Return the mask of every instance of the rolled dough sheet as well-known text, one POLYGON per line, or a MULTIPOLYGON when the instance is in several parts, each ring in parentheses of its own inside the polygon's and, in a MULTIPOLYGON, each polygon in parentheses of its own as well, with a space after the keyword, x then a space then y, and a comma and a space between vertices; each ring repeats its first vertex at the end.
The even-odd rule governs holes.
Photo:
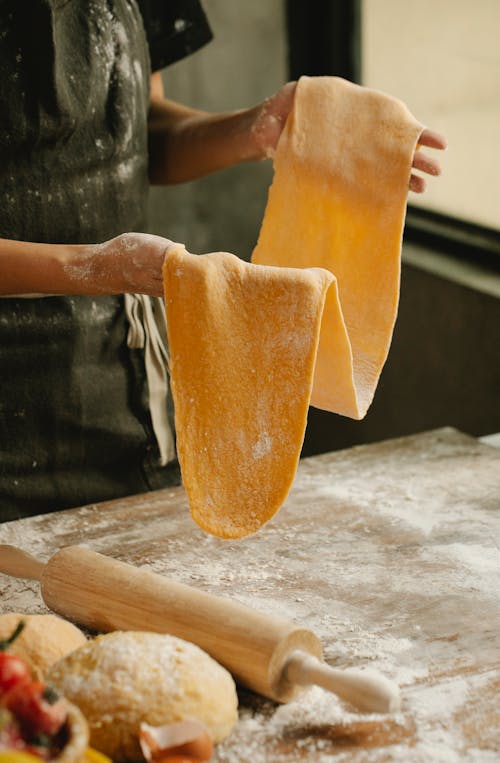
POLYGON ((178 456, 193 518, 205 530, 221 537, 234 538, 254 532, 275 513, 284 501, 295 475, 305 428, 324 299, 332 277, 326 270, 281 268, 248 264, 228 252, 193 256, 181 247, 169 251, 164 263, 164 277, 172 392, 175 406, 178 456))
POLYGON ((257 245, 251 258, 254 263, 301 268, 315 266, 326 268, 335 276, 336 283, 329 289, 324 312, 311 404, 319 408, 359 419, 364 416, 371 402, 389 349, 396 317, 399 294, 401 244, 412 159, 422 128, 402 102, 388 95, 333 77, 303 77, 298 82, 293 109, 278 144, 274 164, 275 173, 257 245))
POLYGON ((175 407, 178 456, 193 518, 206 531, 225 538, 241 537, 258 530, 281 507, 293 482, 303 441, 309 404, 359 419, 369 407, 389 347, 398 303, 401 242, 412 157, 422 128, 400 101, 334 77, 302 78, 298 83, 294 106, 276 151, 275 172, 259 239, 250 264, 228 253, 191 255, 182 246, 170 251, 165 259, 164 278, 172 389, 175 407))

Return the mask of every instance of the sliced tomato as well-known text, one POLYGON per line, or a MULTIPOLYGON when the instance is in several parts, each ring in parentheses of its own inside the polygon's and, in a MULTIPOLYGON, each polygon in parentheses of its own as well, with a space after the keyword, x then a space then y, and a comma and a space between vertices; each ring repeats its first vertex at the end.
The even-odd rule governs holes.
POLYGON ((32 738, 42 733, 52 737, 62 728, 67 716, 66 703, 49 687, 39 681, 33 681, 28 683, 18 683, 4 696, 4 704, 16 717, 32 738))
POLYGON ((0 697, 12 689, 16 684, 30 680, 30 672, 25 662, 20 658, 14 654, 0 651, 0 697))

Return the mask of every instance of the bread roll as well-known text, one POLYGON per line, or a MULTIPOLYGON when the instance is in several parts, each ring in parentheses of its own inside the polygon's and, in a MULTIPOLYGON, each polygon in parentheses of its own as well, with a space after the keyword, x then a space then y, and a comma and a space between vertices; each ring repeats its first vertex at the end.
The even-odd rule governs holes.
POLYGON ((157 726, 192 718, 198 720, 207 727, 215 743, 228 736, 237 719, 237 698, 235 684, 230 674, 197 646, 166 634, 118 631, 97 637, 61 660, 50 669, 48 677, 51 683, 81 709, 89 724, 91 745, 116 761, 143 759, 137 736, 141 722, 157 726))
POLYGON ((25 660, 33 674, 39 680, 43 680, 50 665, 57 661, 70 652, 86 643, 86 637, 77 627, 65 620, 52 614, 40 615, 32 615, 17 613, 0 614, 0 640, 8 638, 14 631, 20 620, 25 621, 25 628, 7 650, 18 655, 25 660))

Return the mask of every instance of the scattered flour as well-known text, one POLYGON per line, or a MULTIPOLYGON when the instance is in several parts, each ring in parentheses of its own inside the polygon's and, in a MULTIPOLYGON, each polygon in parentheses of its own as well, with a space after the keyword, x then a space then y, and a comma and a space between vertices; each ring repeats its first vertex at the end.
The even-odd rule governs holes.
MULTIPOLYGON (((223 541, 203 533, 189 520, 186 500, 179 490, 160 491, 138 499, 133 509, 125 498, 104 511, 97 507, 0 525, 0 542, 17 544, 45 560, 59 547, 84 540, 91 548, 151 569, 163 575, 304 625, 316 633, 325 645, 325 660, 336 667, 369 667, 380 671, 402 687, 403 711, 394 716, 361 715, 315 686, 284 707, 242 690, 239 726, 217 750, 214 763, 296 763, 300 761, 366 763, 492 763, 498 759, 498 725, 494 729, 494 667, 498 661, 498 621, 494 620, 499 593, 498 578, 498 454, 485 446, 475 468, 476 483, 464 489, 463 471, 471 464, 465 456, 476 450, 459 436, 427 435, 393 461, 390 444, 301 461, 296 482, 284 509, 256 535, 242 541, 223 541)), ((0 578, 0 609, 45 611, 36 583, 0 578)))
POLYGON ((272 439, 267 432, 261 432, 257 441, 252 447, 252 457, 256 460, 260 459, 272 452, 272 439))

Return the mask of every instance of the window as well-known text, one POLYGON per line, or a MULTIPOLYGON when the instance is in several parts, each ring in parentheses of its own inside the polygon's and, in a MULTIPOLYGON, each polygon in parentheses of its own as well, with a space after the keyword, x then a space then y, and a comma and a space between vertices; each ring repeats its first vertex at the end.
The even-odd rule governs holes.
POLYGON ((398 0, 363 0, 361 8, 362 72, 361 76, 363 84, 384 90, 403 99, 417 118, 425 124, 447 134, 450 149, 442 158, 444 173, 438 182, 430 182, 425 196, 412 198, 412 203, 457 218, 500 231, 500 195, 497 190, 500 177, 500 47, 498 43, 498 31, 500 27, 500 3, 496 0, 479 0, 473 4, 468 0, 422 0, 418 3, 403 3, 398 0))
POLYGON ((402 99, 422 123, 446 134, 450 149, 440 157, 444 172, 439 181, 428 181, 428 191, 422 196, 411 194, 406 230, 408 238, 431 238, 452 247, 456 254, 486 255, 488 262, 498 263, 500 252, 500 194, 497 189, 500 179, 500 49, 497 38, 500 27, 500 3, 496 0, 439 0, 421 0, 417 4, 396 0, 333 0, 304 3, 299 0, 288 0, 287 7, 291 76, 329 74, 341 76, 390 93, 402 99))

